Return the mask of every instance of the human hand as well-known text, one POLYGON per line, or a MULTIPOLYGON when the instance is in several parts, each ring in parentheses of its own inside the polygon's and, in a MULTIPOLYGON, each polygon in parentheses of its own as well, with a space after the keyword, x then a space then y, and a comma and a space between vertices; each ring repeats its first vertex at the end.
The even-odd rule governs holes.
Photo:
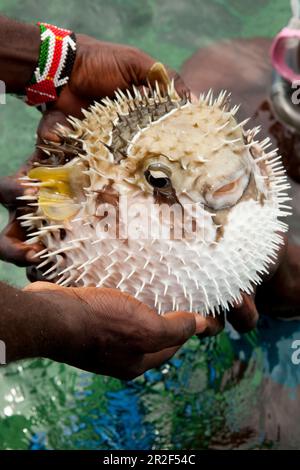
POLYGON ((157 80, 160 86, 165 87, 170 79, 174 79, 174 84, 177 92, 181 95, 190 92, 181 78, 175 71, 167 69, 168 77, 161 69, 153 68, 156 61, 151 57, 139 49, 129 46, 100 41, 86 35, 78 34, 76 58, 69 81, 64 87, 57 101, 53 103, 43 117, 38 130, 39 138, 54 141, 59 141, 59 137, 55 131, 56 124, 59 123, 65 126, 69 126, 66 117, 70 115, 79 118, 83 118, 82 109, 87 109, 94 101, 98 101, 107 96, 112 98, 118 88, 122 90, 132 89, 133 84, 137 87, 147 86, 149 82, 154 85, 157 80))
MULTIPOLYGON (((0 257, 5 260, 11 261, 19 265, 27 265, 41 262, 36 258, 34 258, 35 253, 43 248, 39 245, 27 245, 23 242, 25 235, 23 231, 15 217, 16 212, 13 206, 14 202, 14 195, 19 193, 20 188, 13 178, 0 179, 0 195, 5 193, 5 199, 2 195, 2 200, 8 208, 12 206, 11 215, 11 220, 3 232, 0 238, 0 257), (4 186, 7 191, 2 191, 4 186)), ((242 293, 243 301, 231 308, 227 315, 228 320, 236 330, 242 333, 249 331, 255 327, 259 317, 255 302, 255 292, 250 295, 242 293)), ((269 281, 277 271, 279 266, 286 257, 287 247, 285 243, 282 247, 274 264, 270 266, 270 271, 269 275, 264 277, 264 281, 269 281)), ((31 268, 29 278, 33 281, 41 278, 35 270, 31 268)))
POLYGON ((115 289, 97 288, 66 288, 43 282, 36 282, 25 288, 25 293, 31 296, 32 305, 43 303, 47 308, 47 314, 43 314, 43 332, 42 339, 36 347, 35 355, 39 355, 89 371, 123 379, 131 379, 154 367, 157 367, 172 357, 181 346, 195 333, 209 336, 217 334, 222 328, 222 322, 217 318, 184 312, 169 312, 163 315, 159 315, 153 310, 129 295, 115 289))
MULTIPOLYGON (((155 60, 143 52, 133 47, 102 42, 90 37, 78 34, 77 39, 77 53, 72 73, 69 81, 62 91, 58 99, 43 116, 38 127, 38 138, 37 143, 41 144, 45 140, 59 141, 60 137, 55 131, 58 122, 68 127, 67 116, 82 117, 82 108, 88 108, 93 102, 107 96, 113 96, 117 88, 125 90, 134 85, 138 86, 147 85, 148 81, 153 83, 156 79, 161 85, 165 87, 170 77, 174 79, 176 89, 179 94, 188 91, 180 77, 173 71, 169 71, 169 77, 163 73, 163 69, 154 68, 155 60)), ((23 194, 23 189, 17 178, 26 173, 26 169, 31 166, 34 161, 44 159, 46 155, 41 150, 37 149, 29 160, 14 176, 0 179, 0 203, 4 204, 9 210, 9 222, 0 235, 0 259, 6 261, 13 262, 19 266, 27 266, 38 264, 39 260, 34 255, 41 250, 40 245, 28 245, 24 242, 26 238, 26 234, 17 219, 22 205, 15 198, 23 194)))
POLYGON ((8 223, 0 234, 0 259, 7 262, 11 262, 21 267, 34 264, 38 261, 34 257, 41 248, 40 244, 29 245, 25 243, 26 237, 26 233, 19 223, 18 218, 26 210, 22 201, 17 198, 25 194, 29 195, 32 191, 32 187, 24 190, 19 180, 20 177, 26 175, 27 171, 33 164, 37 157, 38 152, 35 152, 19 170, 15 175, 4 177, 0 179, 0 203, 8 210, 9 218, 8 223))

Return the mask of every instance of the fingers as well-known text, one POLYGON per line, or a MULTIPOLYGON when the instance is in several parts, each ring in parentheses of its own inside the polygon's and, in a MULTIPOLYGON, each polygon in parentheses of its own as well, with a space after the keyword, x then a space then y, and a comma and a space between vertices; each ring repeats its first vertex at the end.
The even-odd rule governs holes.
POLYGON ((189 94, 189 90, 180 75, 175 71, 166 67, 162 64, 154 60, 154 59, 143 52, 137 49, 131 59, 128 63, 130 68, 130 77, 128 81, 129 86, 133 83, 138 86, 145 85, 147 86, 148 82, 154 87, 156 80, 161 87, 165 90, 173 78, 176 91, 181 97, 185 94, 189 94))
POLYGON ((42 118, 39 124, 37 132, 38 137, 41 141, 46 140, 57 142, 61 141, 59 137, 56 132, 57 123, 67 127, 71 127, 70 126, 64 113, 58 110, 50 110, 45 113, 42 118))
POLYGON ((155 86, 156 82, 160 85, 162 89, 166 92, 171 79, 166 69, 163 64, 157 62, 153 64, 148 72, 147 77, 147 81, 153 86, 155 86))
POLYGON ((157 352, 172 347, 178 347, 184 344, 189 338, 195 334, 201 335, 201 337, 216 335, 224 328, 224 319, 221 315, 220 317, 205 316, 188 312, 178 311, 180 312, 169 312, 163 315, 157 317, 157 320, 152 319, 152 327, 153 329, 148 336, 148 340, 143 343, 143 348, 144 352, 157 352))
POLYGON ((12 207, 16 205, 16 198, 23 195, 23 189, 17 177, 7 176, 0 179, 0 203, 7 207, 7 208, 12 207))
POLYGON ((34 257, 40 249, 41 251, 41 247, 29 246, 19 240, 8 237, 4 235, 0 235, 0 260, 7 262, 12 263, 20 267, 25 267, 38 261, 34 257))
POLYGON ((254 295, 250 295, 242 293, 243 301, 239 304, 232 308, 230 310, 227 314, 227 319, 238 332, 243 333, 247 332, 253 329, 256 325, 259 317, 255 304, 254 295))
POLYGON ((159 350, 167 348, 174 346, 178 346, 183 344, 192 336, 196 334, 197 328, 196 315, 192 313, 186 312, 169 312, 159 317, 160 321, 160 325, 159 326, 160 330, 160 334, 157 339, 157 343, 156 345, 159 350))
MULTIPOLYGON (((27 266, 31 264, 35 263, 39 260, 33 258, 35 254, 43 248, 39 244, 29 245, 24 243, 26 236, 17 219, 17 209, 19 204, 21 205, 24 203, 17 199, 17 198, 25 194, 29 195, 36 191, 34 188, 28 188, 24 189, 19 179, 19 176, 26 172, 26 165, 20 169, 16 175, 5 177, 0 179, 0 202, 9 210, 10 220, 0 235, 0 258, 4 261, 13 263, 21 267, 27 266)), ((35 153, 31 158, 31 159, 35 159, 35 153)))
POLYGON ((190 94, 191 102, 194 104, 198 104, 199 101, 196 95, 192 93, 190 94))
MULTIPOLYGON (((169 312, 160 317, 155 311, 128 295, 113 289, 99 289, 90 287, 82 288, 66 288, 46 282, 35 282, 24 289, 25 291, 40 294, 44 293, 46 299, 57 298, 65 311, 71 304, 72 318, 76 318, 74 311, 78 310, 84 317, 85 342, 89 347, 90 339, 97 349, 92 349, 92 355, 88 347, 88 353, 76 358, 75 365, 87 370, 128 380, 136 377, 148 370, 160 366, 171 358, 187 339, 197 332, 206 335, 215 334, 222 327, 222 323, 217 319, 187 312, 169 312), (106 355, 101 348, 104 343, 106 355), (99 339, 95 342, 98 334, 99 339)), ((73 355, 70 363, 74 364, 73 355)))
MULTIPOLYGON (((190 334, 187 328, 188 324, 190 329, 194 323, 191 324, 192 321, 195 322, 195 328, 193 334, 200 334, 207 335, 211 336, 217 333, 220 329, 224 327, 224 317, 220 316, 219 317, 205 316, 198 314, 187 312, 169 312, 160 317, 165 320, 166 320, 170 334, 175 340, 176 334, 177 336, 181 329, 184 335, 184 326, 186 329, 185 335, 190 334)), ((180 343, 169 344, 169 347, 180 343)), ((183 336, 183 340, 181 344, 188 338, 184 339, 186 337, 183 336)))
POLYGON ((221 332, 224 328, 225 322, 224 313, 219 313, 221 314, 218 314, 214 317, 208 314, 205 318, 205 322, 203 330, 196 335, 201 339, 206 337, 215 336, 221 332))
POLYGON ((185 95, 191 96, 189 88, 187 86, 180 75, 175 71, 171 69, 168 69, 169 74, 170 78, 174 80, 174 85, 177 92, 181 97, 185 95))
POLYGON ((26 275, 28 280, 32 283, 39 281, 45 281, 45 278, 42 271, 35 266, 33 265, 29 265, 31 266, 27 266, 26 271, 26 275))
POLYGON ((30 264, 34 264, 38 262, 38 259, 34 257, 38 252, 42 250, 42 246, 39 244, 35 244, 29 245, 24 242, 24 234, 17 220, 16 220, 14 216, 5 228, 0 235, 0 258, 4 261, 13 263, 18 266, 22 267, 26 266, 30 264))
POLYGON ((0 178, 0 203, 9 209, 14 208, 22 204, 17 198, 25 194, 29 195, 37 191, 33 188, 27 187, 25 188, 19 178, 27 174, 28 170, 32 167, 33 163, 38 160, 41 152, 35 151, 33 153, 14 175, 7 176, 0 178))
POLYGON ((148 325, 145 321, 146 331, 140 336, 144 339, 139 346, 144 353, 149 352, 157 352, 167 348, 181 345, 196 333, 196 320, 195 315, 187 312, 169 312, 159 317, 155 312, 148 325))
MULTIPOLYGON (((196 317, 195 318, 196 326, 196 330, 197 336, 203 338, 209 336, 215 336, 223 330, 224 326, 224 315, 220 315, 216 317, 209 316, 205 317, 200 314, 194 314, 183 312, 171 312, 167 314, 169 322, 171 318, 178 320, 177 315, 175 314, 179 313, 182 319, 182 314, 196 317)), ((193 332, 190 336, 187 332, 186 336, 181 338, 179 343, 175 346, 166 348, 156 352, 152 353, 145 354, 140 364, 143 371, 140 373, 142 373, 149 369, 158 367, 172 358, 177 351, 181 348, 183 344, 187 339, 194 334, 193 332)), ((174 339, 175 343, 176 341, 175 337, 174 339)))
MULTIPOLYGON (((170 69, 166 69, 162 64, 155 63, 154 59, 141 51, 133 49, 134 53, 128 56, 125 65, 119 67, 127 68, 125 75, 128 88, 134 83, 138 86, 147 85, 148 81, 153 85, 157 81, 164 89, 170 81, 170 79, 174 79, 174 83, 176 90, 181 97, 185 94, 189 94, 189 90, 178 73, 170 69)), ((58 123, 67 127, 71 127, 67 120, 66 114, 71 114, 75 116, 82 116, 81 111, 81 107, 87 107, 88 103, 80 101, 76 101, 76 96, 72 96, 73 106, 71 107, 67 96, 64 100, 63 93, 60 98, 59 105, 63 112, 58 109, 52 109, 47 111, 43 116, 40 122, 37 133, 39 141, 47 140, 56 142, 60 142, 60 138, 57 134, 56 129, 58 123)), ((92 99, 101 99, 102 96, 98 95, 90 98, 92 99)))
MULTIPOLYGON (((151 369, 159 367, 172 358, 177 351, 181 348, 183 343, 189 338, 189 334, 187 331, 186 335, 181 337, 177 346, 170 347, 151 353, 147 353, 139 357, 135 356, 133 360, 132 358, 126 370, 119 372, 120 378, 131 380, 151 369)), ((201 338, 218 334, 224 327, 224 316, 220 315, 217 317, 204 317, 199 314, 195 314, 184 312, 170 312, 163 317, 167 316, 168 326, 175 320, 178 322, 179 318, 182 320, 186 314, 191 317, 195 317, 196 330, 201 338)), ((175 342, 178 341, 178 336, 176 336, 175 342)))

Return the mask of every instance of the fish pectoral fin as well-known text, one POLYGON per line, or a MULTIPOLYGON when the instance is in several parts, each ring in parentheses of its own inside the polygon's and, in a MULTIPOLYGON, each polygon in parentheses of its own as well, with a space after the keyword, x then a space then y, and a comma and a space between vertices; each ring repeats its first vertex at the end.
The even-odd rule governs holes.
POLYGON ((76 187, 74 183, 81 169, 75 165, 73 166, 49 167, 37 167, 32 169, 28 174, 29 178, 40 181, 38 199, 39 207, 46 217, 52 220, 62 221, 69 219, 77 213, 80 207, 77 201, 76 187))

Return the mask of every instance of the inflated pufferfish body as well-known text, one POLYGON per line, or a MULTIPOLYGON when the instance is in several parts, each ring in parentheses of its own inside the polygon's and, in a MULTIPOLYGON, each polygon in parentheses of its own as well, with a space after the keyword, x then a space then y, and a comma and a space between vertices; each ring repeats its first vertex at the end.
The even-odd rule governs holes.
POLYGON ((286 176, 276 151, 265 153, 270 141, 258 142, 254 137, 260 129, 244 130, 245 122, 238 124, 234 117, 238 108, 229 109, 228 95, 223 91, 215 100, 210 91, 207 96, 201 95, 197 103, 179 97, 171 84, 166 95, 162 96, 158 88, 143 95, 136 89, 134 96, 117 91, 115 102, 108 99, 91 107, 82 121, 70 118, 73 130, 60 128, 63 144, 44 145, 43 149, 50 154, 47 166, 32 169, 25 184, 39 187, 35 213, 23 217, 22 223, 34 229, 28 242, 40 241, 46 246, 41 255, 45 277, 65 286, 91 286, 116 287, 133 295, 161 313, 172 309, 189 310, 213 314, 227 308, 235 301, 241 300, 241 290, 250 293, 274 259, 282 238, 279 232, 286 231, 286 226, 278 218, 287 214, 286 176), (170 218, 162 211, 174 206, 181 210, 170 218), (111 207, 119 217, 116 225, 108 214, 111 207), (201 226, 195 237, 195 225, 201 226), (52 160, 57 166, 48 166, 52 160))

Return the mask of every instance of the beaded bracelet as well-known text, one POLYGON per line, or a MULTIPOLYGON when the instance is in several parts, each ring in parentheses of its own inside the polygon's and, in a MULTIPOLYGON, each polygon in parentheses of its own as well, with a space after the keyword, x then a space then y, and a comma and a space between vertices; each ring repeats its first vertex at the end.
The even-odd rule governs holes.
POLYGON ((43 111, 47 108, 47 104, 51 102, 56 101, 63 87, 68 81, 74 64, 76 53, 76 39, 75 34, 68 30, 56 27, 56 26, 44 23, 38 23, 41 34, 41 41, 38 65, 29 84, 25 88, 26 94, 25 101, 28 105, 37 107, 43 111))

